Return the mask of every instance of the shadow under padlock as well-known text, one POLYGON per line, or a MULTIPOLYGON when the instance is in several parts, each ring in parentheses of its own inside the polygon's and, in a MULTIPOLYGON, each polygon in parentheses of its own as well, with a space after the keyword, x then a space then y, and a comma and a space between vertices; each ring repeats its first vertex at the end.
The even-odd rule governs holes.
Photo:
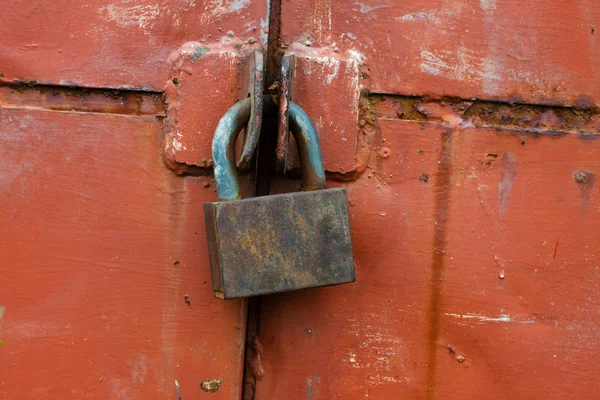
MULTIPOLYGON (((355 274, 350 231, 346 190, 342 188, 326 189, 326 181, 319 142, 314 126, 304 111, 294 103, 290 104, 289 118, 292 132, 296 141, 301 165, 303 192, 289 193, 241 199, 235 159, 236 138, 248 121, 250 114, 250 99, 244 99, 229 109, 221 119, 215 132, 212 145, 214 173, 219 201, 205 204, 204 208, 213 288, 215 297, 226 299, 245 297, 354 282, 355 274)), ((273 106, 270 97, 265 96, 265 109, 273 106)))

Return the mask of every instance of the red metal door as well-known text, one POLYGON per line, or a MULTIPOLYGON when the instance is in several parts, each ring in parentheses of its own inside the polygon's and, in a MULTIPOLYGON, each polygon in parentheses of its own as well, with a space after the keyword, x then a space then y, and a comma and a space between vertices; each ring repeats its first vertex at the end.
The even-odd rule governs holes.
POLYGON ((402 1, 382 0, 342 1, 288 0, 281 5, 281 46, 297 53, 295 100, 308 111, 318 127, 330 176, 348 189, 357 272, 356 284, 276 296, 263 301, 260 316, 261 358, 264 372, 256 387, 257 399, 597 399, 600 307, 597 227, 600 214, 596 181, 600 168, 598 134, 600 130, 598 110, 600 79, 598 36, 600 3, 591 1, 441 0, 402 1))
MULTIPOLYGON (((194 145, 178 143, 181 132, 194 132, 208 122, 215 124, 220 116, 238 97, 238 75, 253 47, 261 47, 269 29, 267 1, 128 1, 36 1, 3 1, 0 22, 0 185, 2 196, 0 246, 0 306, 6 307, 0 331, 0 399, 177 399, 176 379, 184 400, 210 394, 213 398, 238 399, 241 395, 246 316, 245 302, 213 300, 201 204, 216 198, 210 176, 181 178, 166 167, 162 156, 165 135, 173 149, 192 149, 194 145)), ((202 146, 211 139, 209 134, 200 140, 202 146)))
MULTIPOLYGON (((215 199, 210 173, 210 139, 221 113, 246 94, 247 66, 252 48, 265 48, 270 84, 279 58, 283 52, 296 54, 293 99, 312 117, 319 134, 330 185, 348 188, 357 274, 356 284, 264 297, 252 320, 245 398, 263 399, 460 399, 596 398, 599 308, 596 224, 600 216, 597 195, 600 72, 596 47, 600 5, 590 1, 443 0, 283 1, 87 1, 82 4, 38 1, 5 5, 0 23, 0 185, 5 205, 0 209, 2 274, 0 304, 7 309, 0 326, 0 394, 7 398, 42 398, 177 399, 176 379, 183 397, 241 398, 246 325, 246 303, 212 300, 201 203, 215 199)), ((285 178, 274 183, 272 192, 297 188, 297 181, 285 178)))

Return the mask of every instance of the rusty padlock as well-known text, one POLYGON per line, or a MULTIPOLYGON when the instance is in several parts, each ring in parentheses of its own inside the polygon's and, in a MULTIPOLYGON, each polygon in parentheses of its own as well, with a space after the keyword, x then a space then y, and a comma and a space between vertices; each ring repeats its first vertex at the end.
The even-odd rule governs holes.
POLYGON ((291 128, 297 143, 302 173, 303 192, 281 194, 241 199, 235 160, 235 145, 237 136, 248 121, 250 110, 250 101, 245 99, 233 106, 221 119, 215 132, 212 148, 215 179, 219 201, 205 204, 204 209, 213 287, 215 298, 230 299, 353 282, 355 274, 348 214, 346 189, 327 189, 319 141, 312 123, 304 111, 295 104, 291 103, 289 116, 291 128))

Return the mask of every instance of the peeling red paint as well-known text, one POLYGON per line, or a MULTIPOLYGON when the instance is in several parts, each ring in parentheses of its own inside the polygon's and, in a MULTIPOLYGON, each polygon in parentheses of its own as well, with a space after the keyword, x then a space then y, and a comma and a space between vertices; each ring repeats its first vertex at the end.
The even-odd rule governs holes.
MULTIPOLYGON (((597 177, 600 127, 597 34, 600 4, 553 1, 378 1, 293 0, 271 6, 281 34, 269 37, 270 64, 277 61, 276 51, 292 51, 298 59, 293 99, 304 107, 317 125, 332 186, 347 187, 358 275, 354 285, 270 296, 259 309, 261 342, 253 343, 248 372, 256 378, 256 399, 377 398, 595 398, 598 384, 598 236, 597 177)), ((92 0, 51 10, 46 1, 8 2, 0 19, 5 59, 0 67, 0 117, 4 122, 0 187, 4 189, 5 258, 10 267, 5 283, 7 313, 2 322, 0 361, 0 393, 9 398, 33 397, 168 398, 176 395, 173 385, 185 395, 240 399, 247 304, 211 301, 202 234, 200 203, 216 197, 208 178, 178 177, 165 169, 163 161, 178 174, 210 174, 210 143, 216 123, 227 108, 246 95, 246 56, 250 50, 267 44, 267 1, 120 2, 92 0), (62 362, 67 342, 69 363, 62 362), (67 382, 56 377, 78 376, 67 382)), ((274 179, 273 192, 299 189, 297 180, 274 179)))
POLYGON ((367 78, 363 80, 366 92, 405 95, 430 95, 436 98, 447 96, 512 102, 516 99, 523 103, 555 105, 571 107, 595 106, 600 103, 600 82, 597 78, 598 53, 597 49, 598 35, 594 33, 600 14, 600 4, 589 2, 584 4, 541 0, 527 2, 484 0, 467 2, 460 0, 410 2, 402 1, 374 2, 365 1, 349 2, 330 0, 294 0, 282 8, 282 41, 285 46, 299 40, 309 40, 312 47, 324 47, 341 54, 351 49, 364 54, 367 78))

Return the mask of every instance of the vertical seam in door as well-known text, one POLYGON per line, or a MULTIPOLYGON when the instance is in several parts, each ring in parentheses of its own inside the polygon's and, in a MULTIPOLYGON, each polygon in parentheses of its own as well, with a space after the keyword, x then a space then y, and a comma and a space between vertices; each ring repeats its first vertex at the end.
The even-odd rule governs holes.
MULTIPOLYGON (((261 296, 248 298, 247 324, 246 327, 246 339, 244 355, 244 367, 242 379, 242 400, 254 400, 256 395, 256 384, 259 373, 258 369, 262 369, 261 362, 261 352, 259 339, 260 326, 261 296)), ((281 58, 279 54, 280 40, 281 12, 281 0, 267 0, 267 12, 268 36, 266 41, 267 51, 265 59, 265 85, 263 89, 266 92, 276 79, 279 68, 281 58)), ((276 130, 270 131, 271 124, 264 124, 261 134, 276 134, 276 130)), ((267 154, 262 157, 257 149, 257 162, 260 162, 267 154)), ((268 188, 266 193, 256 193, 257 196, 268 194, 268 188)), ((257 184, 257 189, 261 186, 257 184)), ((257 175, 256 180, 260 179, 257 175)))

